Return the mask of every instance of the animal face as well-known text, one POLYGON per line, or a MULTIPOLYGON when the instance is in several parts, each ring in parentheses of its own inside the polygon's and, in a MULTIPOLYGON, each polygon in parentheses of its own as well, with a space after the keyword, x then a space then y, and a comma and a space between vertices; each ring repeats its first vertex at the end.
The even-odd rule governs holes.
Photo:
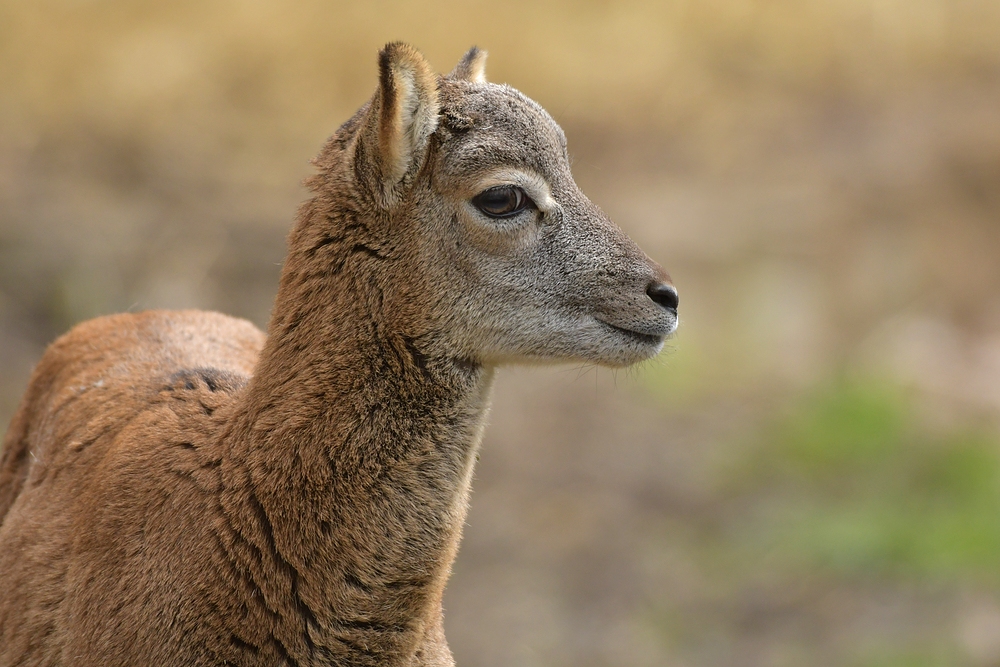
POLYGON ((350 171, 358 187, 386 220, 384 228, 403 263, 396 263, 394 279, 406 284, 427 315, 425 331, 432 331, 455 355, 489 365, 517 362, 577 361, 623 366, 655 356, 677 325, 677 298, 665 271, 648 257, 580 191, 571 174, 565 135, 548 113, 514 88, 488 83, 482 75, 483 53, 473 49, 450 76, 434 78, 419 54, 401 45, 383 62, 381 87, 366 110, 342 131, 356 131, 350 171))
POLYGON ((428 165, 417 184, 435 204, 422 222, 435 230, 425 236, 452 239, 425 249, 428 270, 436 274, 452 312, 461 314, 461 321, 453 323, 454 344, 488 362, 571 360, 623 366, 655 355, 677 324, 676 308, 665 308, 646 293, 649 288, 669 280, 665 272, 654 263, 581 192, 572 178, 564 133, 541 107, 512 88, 488 83, 443 81, 441 93, 444 121, 435 134, 428 165), (448 117, 459 118, 457 130, 449 126, 448 117))

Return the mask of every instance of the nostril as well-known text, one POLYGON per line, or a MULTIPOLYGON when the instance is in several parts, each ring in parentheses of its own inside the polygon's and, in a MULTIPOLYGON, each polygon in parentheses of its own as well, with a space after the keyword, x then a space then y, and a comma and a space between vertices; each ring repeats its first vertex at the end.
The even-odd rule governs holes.
POLYGON ((679 302, 678 294, 675 288, 671 285, 667 283, 652 283, 647 289, 648 296, 656 303, 665 308, 676 312, 679 302))

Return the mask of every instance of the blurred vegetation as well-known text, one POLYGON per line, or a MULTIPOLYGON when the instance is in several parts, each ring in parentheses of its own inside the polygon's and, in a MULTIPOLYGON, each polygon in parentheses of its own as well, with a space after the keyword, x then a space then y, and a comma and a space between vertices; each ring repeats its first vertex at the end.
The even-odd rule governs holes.
POLYGON ((1000 588, 1000 439, 993 424, 976 420, 937 425, 921 413, 920 396, 892 381, 846 374, 776 406, 748 432, 734 434, 729 447, 718 449, 703 484, 711 489, 680 522, 663 525, 661 539, 690 554, 701 586, 696 603, 652 600, 646 618, 677 655, 689 656, 692 664, 810 664, 860 666, 992 664, 997 635, 974 639, 955 637, 940 614, 955 591, 975 591, 976 596, 998 596, 1000 588), (922 633, 914 617, 894 628, 886 609, 868 619, 870 626, 853 629, 850 643, 830 642, 813 624, 843 613, 843 605, 860 617, 871 613, 851 598, 867 595, 910 598, 913 614, 934 628, 922 633), (732 640, 734 626, 746 632, 777 635, 767 659, 747 656, 747 646, 732 640))
POLYGON ((936 434, 911 413, 914 408, 897 389, 875 383, 843 383, 822 392, 761 434, 762 443, 734 474, 734 483, 755 497, 753 548, 787 559, 786 564, 848 577, 875 578, 889 577, 913 581, 976 584, 1000 589, 1000 443, 994 430, 973 431, 968 426, 936 434))
POLYGON ((477 478, 467 534, 446 601, 449 637, 460 665, 816 667, 1000 667, 1000 3, 990 0, 626 0, 467 2, 208 0, 12 0, 0 3, 0 419, 7 421, 45 344, 74 323, 103 313, 157 307, 213 307, 265 325, 308 157, 375 89, 375 51, 388 40, 407 39, 445 72, 472 43, 490 50, 488 76, 535 97, 565 127, 581 188, 672 273, 681 295, 681 329, 665 355, 644 367, 616 374, 591 369, 512 371, 502 376, 477 478))

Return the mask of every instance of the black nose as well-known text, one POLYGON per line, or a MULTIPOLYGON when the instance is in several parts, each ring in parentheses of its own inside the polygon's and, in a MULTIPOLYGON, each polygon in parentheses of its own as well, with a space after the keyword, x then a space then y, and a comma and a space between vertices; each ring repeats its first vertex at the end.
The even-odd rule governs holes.
POLYGON ((667 283, 653 283, 647 289, 648 296, 655 302, 661 306, 676 313, 679 302, 678 294, 675 288, 671 285, 667 283))

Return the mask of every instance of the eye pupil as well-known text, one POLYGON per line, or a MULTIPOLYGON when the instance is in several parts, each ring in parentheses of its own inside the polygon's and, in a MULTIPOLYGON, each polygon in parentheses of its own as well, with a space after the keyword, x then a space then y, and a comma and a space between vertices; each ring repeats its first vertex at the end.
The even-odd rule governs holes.
POLYGON ((520 187, 513 186, 498 186, 487 189, 472 199, 472 203, 487 216, 499 218, 512 216, 527 208, 531 201, 520 187))

